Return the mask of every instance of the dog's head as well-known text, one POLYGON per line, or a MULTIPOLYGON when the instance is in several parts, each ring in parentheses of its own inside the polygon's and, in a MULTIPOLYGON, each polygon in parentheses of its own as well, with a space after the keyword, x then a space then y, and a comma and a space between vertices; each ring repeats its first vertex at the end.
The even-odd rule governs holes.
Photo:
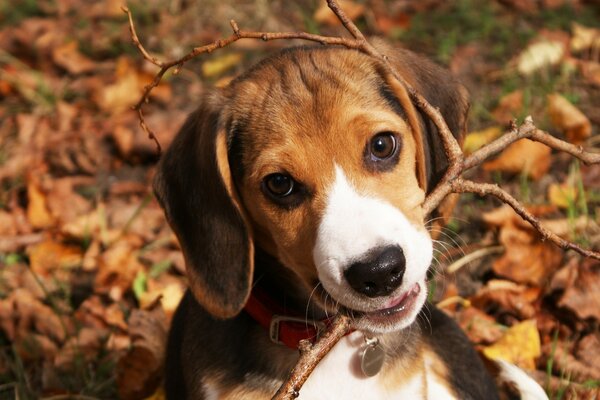
MULTIPOLYGON (((402 86, 384 71, 378 61, 359 52, 341 48, 298 48, 282 52, 260 63, 219 92, 204 97, 200 109, 191 116, 160 162, 154 189, 180 242, 186 261, 191 289, 198 301, 213 315, 224 319, 235 315, 243 308, 251 288, 255 245, 278 259, 308 291, 319 285, 341 309, 356 316, 359 328, 379 332, 401 329, 413 321, 426 299, 425 277, 432 258, 432 242, 426 230, 421 206, 427 191, 436 184, 447 163, 433 125, 416 111, 402 86)), ((463 133, 467 104, 465 90, 442 69, 411 53, 378 44, 404 78, 440 109, 454 135, 463 133)))

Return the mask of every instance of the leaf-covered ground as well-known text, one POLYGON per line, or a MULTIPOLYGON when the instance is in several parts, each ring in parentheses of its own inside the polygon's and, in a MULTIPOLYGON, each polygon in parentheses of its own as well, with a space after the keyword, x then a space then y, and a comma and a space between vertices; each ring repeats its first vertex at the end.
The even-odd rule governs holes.
MULTIPOLYGON (((75 398, 124 399, 161 398, 160 381, 167 324, 185 288, 183 258, 149 187, 156 160, 155 146, 143 133, 131 108, 155 72, 132 45, 120 0, 0 0, 0 301, 0 399, 75 398)), ((600 147, 600 6, 597 1, 567 0, 438 1, 368 0, 342 3, 365 33, 382 35, 447 65, 469 88, 472 99, 468 152, 500 135, 511 119, 532 115, 538 127, 592 149, 600 147)), ((506 358, 532 371, 553 398, 600 398, 600 264, 539 241, 535 232, 505 207, 489 199, 464 195, 453 219, 440 235, 432 283, 432 299, 459 321, 483 355, 506 358)), ((587 167, 534 143, 522 141, 474 173, 472 179, 499 183, 520 199, 555 232, 588 247, 600 250, 600 166, 587 167)), ((143 43, 155 54, 168 59, 179 57, 191 48, 230 33, 229 22, 233 17, 244 30, 301 30, 335 35, 344 32, 319 1, 155 1, 129 2, 143 43)), ((260 57, 288 44, 245 41, 187 64, 177 76, 167 75, 146 106, 147 121, 165 148, 205 88, 223 84, 260 57)))

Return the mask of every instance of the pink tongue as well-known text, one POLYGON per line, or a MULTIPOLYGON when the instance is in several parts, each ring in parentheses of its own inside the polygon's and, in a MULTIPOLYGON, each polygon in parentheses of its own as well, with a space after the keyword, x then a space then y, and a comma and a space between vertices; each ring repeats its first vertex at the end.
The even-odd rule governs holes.
POLYGON ((389 302, 384 305, 383 309, 388 309, 396 306, 406 299, 408 296, 414 292, 418 292, 419 288, 418 284, 415 284, 411 289, 398 298, 390 300, 390 302, 389 302))

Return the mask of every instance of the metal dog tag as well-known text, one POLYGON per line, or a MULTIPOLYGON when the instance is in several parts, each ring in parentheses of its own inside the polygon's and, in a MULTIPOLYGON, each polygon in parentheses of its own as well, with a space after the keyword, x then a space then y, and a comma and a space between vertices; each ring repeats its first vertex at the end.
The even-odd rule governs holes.
POLYGON ((365 376, 370 377, 374 376, 381 370, 385 358, 385 354, 377 338, 369 338, 365 337, 366 344, 360 355, 360 363, 361 369, 365 376))

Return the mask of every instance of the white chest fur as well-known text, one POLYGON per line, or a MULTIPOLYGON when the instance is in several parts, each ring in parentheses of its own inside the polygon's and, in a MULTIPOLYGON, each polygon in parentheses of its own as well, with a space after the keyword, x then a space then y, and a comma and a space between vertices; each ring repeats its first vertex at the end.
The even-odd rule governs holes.
POLYGON ((364 343, 363 334, 359 332, 354 332, 341 340, 318 365, 300 391, 300 400, 333 400, 346 399, 369 400, 420 399, 450 399, 454 398, 429 370, 427 359, 422 370, 403 379, 400 385, 385 382, 381 374, 368 378, 360 372, 358 359, 360 350, 364 343))

